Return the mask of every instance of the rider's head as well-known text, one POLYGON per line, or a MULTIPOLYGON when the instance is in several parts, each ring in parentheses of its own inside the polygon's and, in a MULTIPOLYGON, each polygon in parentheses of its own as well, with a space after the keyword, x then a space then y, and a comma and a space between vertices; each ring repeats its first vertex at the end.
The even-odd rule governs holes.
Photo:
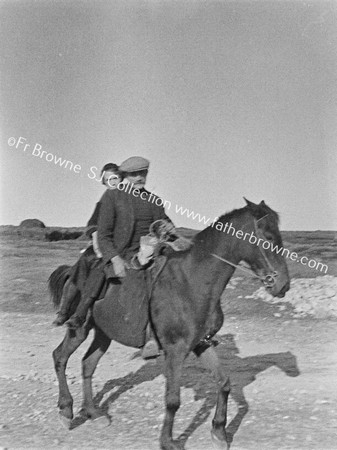
POLYGON ((116 189, 118 184, 123 180, 123 177, 121 172, 116 164, 112 163, 109 163, 105 164, 101 171, 101 177, 103 186, 104 185, 109 189, 116 189))
POLYGON ((150 164, 148 160, 142 157, 137 156, 133 156, 124 161, 121 165, 120 168, 125 177, 134 187, 134 188, 139 189, 144 188, 148 172, 149 164, 150 164))

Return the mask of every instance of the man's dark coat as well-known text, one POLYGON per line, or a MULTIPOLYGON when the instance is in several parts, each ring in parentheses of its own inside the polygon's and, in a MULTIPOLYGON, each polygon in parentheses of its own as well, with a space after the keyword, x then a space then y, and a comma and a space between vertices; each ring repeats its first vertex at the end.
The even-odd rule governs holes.
MULTIPOLYGON (((149 302, 145 271, 143 270, 137 271, 133 269, 127 270, 126 278, 120 280, 116 278, 110 261, 115 255, 125 256, 130 246, 135 225, 132 197, 132 193, 116 190, 107 190, 101 198, 98 225, 98 239, 99 247, 103 255, 103 260, 106 265, 106 275, 112 278, 107 294, 104 299, 97 301, 94 306, 93 314, 100 317, 100 327, 110 338, 128 346, 139 347, 145 345, 146 329, 148 321, 148 308, 149 302)), ((160 219, 170 220, 166 215, 163 207, 154 203, 158 197, 151 195, 147 190, 150 205, 153 212, 153 221, 160 219)))
MULTIPOLYGON (((128 249, 131 242, 135 224, 132 199, 132 193, 127 193, 116 188, 115 190, 108 190, 104 193, 100 202, 100 207, 98 223, 98 242, 100 250, 103 255, 103 260, 106 264, 117 255, 124 257, 128 249)), ((148 201, 153 212, 153 221, 160 219, 165 219, 171 222, 167 216, 163 207, 155 204, 156 200, 161 204, 159 197, 152 194, 150 198, 150 192, 146 191, 150 200, 143 200, 144 202, 148 201)))

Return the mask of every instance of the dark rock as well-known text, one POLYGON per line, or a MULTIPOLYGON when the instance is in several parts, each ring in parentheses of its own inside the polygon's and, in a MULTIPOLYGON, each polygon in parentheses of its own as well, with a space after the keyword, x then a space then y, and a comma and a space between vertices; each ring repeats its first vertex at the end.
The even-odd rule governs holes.
POLYGON ((24 228, 46 228, 45 224, 41 221, 37 219, 25 219, 20 223, 19 227, 24 228))

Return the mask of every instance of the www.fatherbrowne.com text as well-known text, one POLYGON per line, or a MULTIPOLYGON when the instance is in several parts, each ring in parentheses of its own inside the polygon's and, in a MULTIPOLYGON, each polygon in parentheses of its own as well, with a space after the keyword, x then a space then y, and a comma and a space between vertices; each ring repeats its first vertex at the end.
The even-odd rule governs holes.
POLYGON ((328 269, 327 265, 305 256, 299 256, 297 252, 292 252, 286 248, 280 247, 272 242, 256 236, 254 232, 247 233, 240 230, 236 230, 231 223, 221 223, 216 217, 212 222, 210 218, 206 219, 206 217, 180 206, 179 208, 176 204, 176 212, 198 221, 204 224, 212 227, 221 232, 224 232, 233 236, 241 240, 247 240, 250 244, 259 246, 261 245, 263 249, 271 251, 286 257, 293 261, 295 261, 321 272, 327 273, 328 269))
MULTIPOLYGON (((223 232, 230 233, 238 239, 246 240, 253 245, 261 245, 263 249, 271 251, 307 266, 312 269, 327 273, 328 269, 327 265, 304 256, 300 257, 296 252, 290 252, 288 249, 275 245, 271 242, 257 237, 253 231, 250 233, 245 233, 241 230, 235 230, 232 224, 218 222, 218 218, 212 219, 201 215, 182 206, 175 204, 175 213, 186 217, 198 222, 205 226, 209 225, 218 231, 223 232)), ((11 137, 8 140, 8 146, 20 149, 24 152, 31 153, 31 155, 49 162, 78 174, 81 172, 82 168, 80 164, 75 164, 71 161, 64 159, 42 149, 42 145, 38 143, 32 145, 28 143, 26 138, 20 136, 19 138, 11 137)), ((133 189, 133 185, 129 183, 120 183, 117 188, 147 201, 154 203, 158 206, 163 206, 167 211, 171 209, 172 204, 169 200, 165 200, 151 193, 137 189, 133 189)), ((104 174, 104 172, 99 179, 96 173, 98 170, 96 166, 92 166, 89 173, 87 174, 90 179, 101 182, 104 174)))
MULTIPOLYGON (((230 222, 223 223, 216 218, 212 221, 211 219, 189 210, 181 206, 175 205, 175 213, 197 220, 204 225, 208 225, 220 232, 230 234, 241 240, 247 240, 250 244, 260 246, 265 250, 271 250, 271 251, 286 257, 293 261, 295 261, 321 272, 327 273, 328 269, 327 265, 305 256, 299 256, 297 252, 292 252, 286 248, 280 247, 272 242, 259 237, 255 235, 254 231, 248 233, 241 230, 236 230, 230 222)), ((158 206, 163 206, 167 211, 171 209, 172 203, 146 191, 142 191, 138 189, 133 189, 133 185, 128 182, 127 184, 120 183, 117 188, 149 202, 154 203, 158 206)))

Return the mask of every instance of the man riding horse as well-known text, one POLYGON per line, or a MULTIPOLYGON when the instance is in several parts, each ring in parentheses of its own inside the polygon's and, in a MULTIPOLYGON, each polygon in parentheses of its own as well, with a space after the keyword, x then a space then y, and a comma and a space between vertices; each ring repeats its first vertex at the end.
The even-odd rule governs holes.
MULTIPOLYGON (((65 323, 70 328, 76 328, 82 325, 77 316, 71 317, 69 320, 69 315, 72 308, 72 304, 78 296, 81 296, 84 291, 89 276, 94 267, 98 265, 102 255, 98 247, 97 232, 97 228, 100 206, 100 202, 98 202, 92 215, 88 222, 86 232, 87 237, 91 239, 91 243, 82 253, 76 264, 71 268, 67 274, 67 286, 64 290, 58 313, 56 318, 52 324, 59 327, 65 323)), ((101 177, 102 185, 107 189, 117 189, 118 184, 123 180, 119 167, 113 163, 106 163, 101 170, 101 177)), ((102 276, 101 279, 103 285, 106 277, 102 276)), ((95 286, 98 286, 98 280, 94 279, 95 286)), ((97 288, 101 291, 99 287, 97 288)))
MULTIPOLYGON (((85 321, 89 308, 98 297, 101 289, 102 279, 105 273, 111 284, 118 284, 122 283, 123 287, 122 291, 128 296, 133 295, 141 299, 142 295, 147 295, 147 289, 144 270, 140 266, 135 270, 132 263, 140 248, 140 238, 148 234, 151 224, 157 220, 165 220, 169 227, 173 228, 172 222, 165 213, 162 200, 145 189, 145 185, 150 161, 142 157, 136 157, 127 158, 121 165, 120 170, 128 183, 125 189, 122 184, 116 190, 107 190, 100 201, 100 209, 98 221, 98 245, 103 257, 103 264, 96 266, 89 277, 80 303, 77 308, 76 312, 68 322, 69 327, 75 329, 81 326, 85 321)), ((156 342, 151 339, 146 345, 144 357, 154 356, 159 352, 156 342)), ((151 248, 149 254, 141 259, 141 265, 146 266, 152 257, 151 248)))

